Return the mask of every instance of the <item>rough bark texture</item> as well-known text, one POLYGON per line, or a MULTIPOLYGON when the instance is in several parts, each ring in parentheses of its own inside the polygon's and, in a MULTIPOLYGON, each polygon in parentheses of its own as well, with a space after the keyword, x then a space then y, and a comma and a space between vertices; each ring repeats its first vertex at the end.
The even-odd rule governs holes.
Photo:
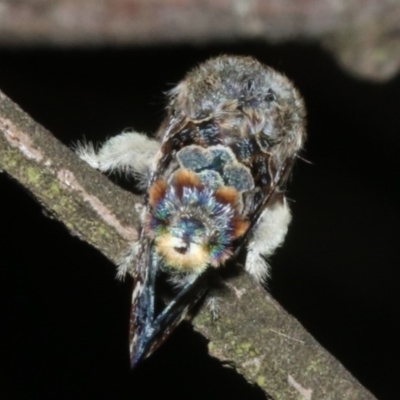
POLYGON ((253 281, 247 276, 241 276, 230 282, 232 290, 229 297, 220 305, 221 324, 212 324, 206 312, 201 313, 194 321, 195 328, 209 339, 209 353, 221 360, 233 363, 233 367, 250 381, 257 384, 276 400, 297 399, 330 399, 363 400, 375 398, 366 391, 336 359, 326 352, 310 334, 272 298, 261 287, 256 287, 253 281))
MULTIPOLYGON (((240 276, 230 281, 232 291, 221 305, 221 322, 212 323, 208 312, 201 312, 194 320, 194 327, 209 340, 210 354, 231 365, 246 377, 247 381, 260 385, 273 399, 375 399, 372 395, 356 381, 344 367, 321 347, 294 318, 287 314, 262 288, 258 287, 246 276, 240 276)), ((0 92, 0 167, 30 191, 53 216, 66 225, 70 232, 91 244, 115 262, 128 243, 136 237, 137 231, 131 226, 137 219, 133 204, 140 207, 140 199, 123 191, 81 161, 42 127, 35 122, 0 92)))
POLYGON ((127 243, 137 237, 137 231, 131 226, 137 221, 137 217, 132 206, 132 202, 140 202, 140 198, 135 197, 112 184, 107 178, 93 171, 70 150, 64 146, 47 131, 33 120, 0 92, 0 169, 5 171, 31 192, 48 211, 51 216, 63 222, 71 233, 90 243, 115 262, 119 254, 127 247, 127 243))
POLYGON ((400 37, 399 33, 400 3, 395 0, 289 0, 285 1, 271 0, 181 0, 84 0, 49 0, 23 1, 1 0, 0 5, 0 45, 53 45, 60 46, 139 45, 177 43, 208 43, 212 41, 229 41, 255 39, 277 42, 292 40, 317 41, 332 52, 345 69, 358 76, 373 80, 387 80, 398 72, 400 64, 400 37))

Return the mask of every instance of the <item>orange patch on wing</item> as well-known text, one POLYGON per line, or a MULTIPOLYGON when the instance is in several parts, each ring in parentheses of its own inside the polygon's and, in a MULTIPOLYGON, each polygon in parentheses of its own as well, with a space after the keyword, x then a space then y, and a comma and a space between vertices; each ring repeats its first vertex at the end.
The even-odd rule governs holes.
POLYGON ((238 191, 233 187, 229 186, 223 186, 216 190, 215 195, 216 199, 220 202, 226 204, 231 204, 234 206, 237 204, 239 195, 238 191))
POLYGON ((164 197, 167 190, 168 186, 167 182, 163 180, 158 180, 150 187, 149 192, 149 202, 152 207, 155 207, 160 200, 164 197))
POLYGON ((250 225, 250 222, 244 220, 238 219, 233 222, 233 235, 235 239, 244 235, 247 231, 250 225))
POLYGON ((196 173, 190 170, 186 169, 181 169, 176 173, 175 178, 177 187, 194 187, 199 188, 201 187, 201 183, 199 178, 196 173))

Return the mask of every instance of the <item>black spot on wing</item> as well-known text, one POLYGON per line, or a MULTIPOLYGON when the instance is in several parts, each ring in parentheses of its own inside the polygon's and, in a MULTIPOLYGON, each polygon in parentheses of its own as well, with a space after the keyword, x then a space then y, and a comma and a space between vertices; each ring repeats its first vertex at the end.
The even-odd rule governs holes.
POLYGON ((206 147, 221 144, 222 140, 220 132, 218 125, 211 121, 207 121, 199 124, 198 127, 198 144, 206 147))
POLYGON ((254 157, 252 165, 252 170, 253 176, 257 186, 260 186, 264 188, 268 186, 271 181, 270 174, 268 166, 268 158, 269 158, 267 154, 259 154, 254 157))
POLYGON ((182 148, 191 144, 196 144, 197 128, 194 124, 189 124, 192 125, 179 131, 174 134, 171 138, 171 144, 173 149, 178 150, 182 148))
POLYGON ((265 101, 269 103, 276 101, 277 96, 276 95, 275 91, 273 91, 270 87, 267 91, 266 96, 265 94, 264 101, 265 101))
POLYGON ((159 176, 166 171, 168 167, 171 163, 179 150, 183 148, 192 144, 196 144, 197 131, 197 127, 194 123, 189 123, 183 128, 171 133, 169 138, 165 142, 162 146, 161 151, 162 155, 158 164, 157 171, 156 175, 159 176))
POLYGON ((173 150, 177 151, 187 146, 194 144, 198 145, 205 148, 215 145, 223 143, 223 142, 218 125, 210 121, 206 121, 198 124, 192 121, 191 121, 182 129, 177 131, 173 134, 169 140, 169 150, 173 150))
POLYGON ((232 144, 232 149, 237 158, 238 161, 243 163, 247 165, 250 165, 252 157, 253 157, 257 150, 258 146, 254 138, 244 138, 239 140, 232 144))
POLYGON ((246 137, 248 138, 243 138, 233 143, 231 147, 239 162, 249 167, 254 180, 255 186, 262 187, 263 192, 267 189, 271 181, 271 178, 269 168, 269 154, 263 151, 257 141, 256 137, 246 137))

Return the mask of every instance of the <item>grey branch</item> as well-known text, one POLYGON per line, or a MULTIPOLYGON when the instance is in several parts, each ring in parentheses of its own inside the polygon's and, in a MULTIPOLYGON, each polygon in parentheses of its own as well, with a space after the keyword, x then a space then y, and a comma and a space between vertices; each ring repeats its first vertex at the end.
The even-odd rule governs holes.
MULTIPOLYGON (((221 304, 219 321, 212 323, 208 311, 201 311, 193 322, 194 328, 208 339, 210 354, 231 365, 250 382, 257 384, 275 399, 328 399, 365 400, 374 398, 340 363, 318 344, 306 330, 260 287, 256 286, 247 276, 241 275, 230 282, 231 292, 221 304)), ((118 188, 105 177, 92 169, 78 158, 72 151, 64 146, 45 129, 34 121, 0 91, 0 167, 32 193, 52 216, 64 224, 72 234, 91 244, 110 259, 115 262, 131 241, 137 237, 135 225, 139 220, 134 205, 140 206, 141 199, 118 188)))
POLYGON ((400 38, 398 26, 400 15, 400 2, 392 0, 311 0, 307 1, 287 0, 283 2, 268 0, 201 1, 143 0, 78 0, 0 1, 0 45, 25 46, 39 45, 62 46, 146 45, 147 44, 231 42, 237 40, 265 40, 273 43, 297 40, 319 43, 330 51, 345 69, 363 78, 375 80, 387 80, 394 76, 400 68, 400 38))

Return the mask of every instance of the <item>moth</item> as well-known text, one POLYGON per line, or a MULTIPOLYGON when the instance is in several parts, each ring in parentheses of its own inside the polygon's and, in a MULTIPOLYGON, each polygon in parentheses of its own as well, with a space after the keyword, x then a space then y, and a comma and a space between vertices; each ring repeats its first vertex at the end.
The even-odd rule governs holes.
POLYGON ((207 275, 224 268, 225 263, 243 251, 247 252, 244 269, 261 283, 267 278, 269 268, 266 260, 284 240, 291 217, 285 194, 285 187, 294 163, 305 140, 305 107, 301 96, 288 78, 250 57, 224 55, 207 61, 190 71, 178 85, 167 93, 167 114, 154 140, 138 132, 126 132, 110 139, 97 149, 91 143, 78 146, 78 155, 92 166, 102 171, 119 171, 135 177, 144 195, 144 206, 141 217, 140 237, 118 268, 119 278, 131 273, 134 280, 132 299, 130 339, 131 362, 133 366, 150 355, 171 333, 207 290, 207 275), (159 296, 158 285, 160 279, 173 291, 165 306, 158 309, 159 296))

